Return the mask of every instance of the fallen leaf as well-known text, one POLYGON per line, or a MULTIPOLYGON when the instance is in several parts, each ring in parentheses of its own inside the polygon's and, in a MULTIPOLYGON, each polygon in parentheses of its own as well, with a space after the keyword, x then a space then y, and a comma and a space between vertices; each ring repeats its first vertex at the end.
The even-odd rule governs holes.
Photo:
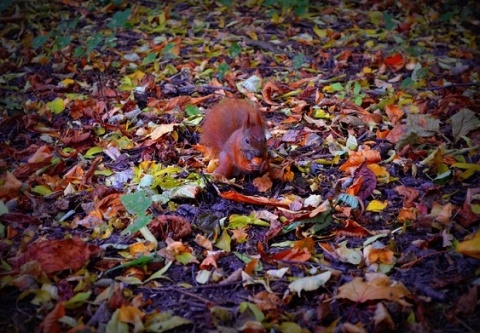
POLYGON ((333 298, 342 298, 361 303, 372 300, 379 300, 383 299, 398 302, 403 305, 409 305, 403 298, 410 295, 410 293, 406 287, 400 282, 390 280, 390 278, 382 274, 377 275, 373 275, 372 279, 365 281, 360 277, 356 277, 351 281, 339 287, 339 293, 333 298))
POLYGON ((457 245, 456 250, 456 251, 465 255, 479 259, 480 259, 480 230, 478 230, 473 237, 468 237, 457 245))
POLYGON ((263 193, 266 192, 271 189, 273 183, 272 182, 270 178, 268 172, 261 177, 258 177, 253 180, 254 187, 255 186, 258 190, 258 191, 263 193))
POLYGON ((318 274, 318 275, 301 278, 298 279, 289 284, 289 288, 292 292, 296 292, 300 296, 302 291, 311 291, 316 290, 322 286, 331 278, 332 272, 327 270, 326 272, 318 274))
POLYGON ((29 261, 36 260, 40 263, 42 270, 47 274, 53 273, 68 269, 71 269, 75 271, 83 267, 91 257, 95 256, 100 252, 100 248, 95 245, 86 243, 78 238, 72 238, 74 239, 52 240, 46 240, 32 243, 28 247, 26 252, 15 259, 17 267, 20 267, 29 261))

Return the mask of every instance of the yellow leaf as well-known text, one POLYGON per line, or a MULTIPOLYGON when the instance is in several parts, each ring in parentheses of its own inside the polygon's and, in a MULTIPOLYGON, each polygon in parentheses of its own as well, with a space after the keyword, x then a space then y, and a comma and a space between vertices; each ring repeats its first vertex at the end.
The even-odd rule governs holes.
POLYGON ((456 163, 452 165, 452 167, 461 169, 465 169, 466 171, 459 175, 459 178, 462 180, 468 179, 470 177, 476 172, 480 172, 480 165, 471 163, 456 163))
POLYGON ((456 250, 458 252, 465 255, 479 259, 480 259, 480 230, 478 231, 477 231, 473 238, 468 239, 461 242, 457 245, 456 250))
POLYGON ((60 85, 63 87, 67 87, 75 83, 75 81, 74 80, 70 78, 67 78, 63 80, 60 83, 60 85))
POLYGON ((327 36, 327 30, 325 29, 321 29, 317 26, 316 27, 315 25, 313 29, 315 33, 318 37, 323 38, 327 36))
POLYGON ((60 112, 64 111, 65 107, 64 101, 60 98, 56 98, 56 99, 52 101, 47 103, 47 106, 52 113, 57 114, 62 113, 60 112))
POLYGON ((375 175, 378 181, 382 182, 383 183, 388 183, 388 182, 390 175, 386 168, 375 163, 367 165, 367 168, 371 170, 375 175))
POLYGON ((368 205, 366 209, 366 211, 379 212, 380 212, 387 207, 388 203, 388 201, 382 201, 384 202, 377 200, 372 200, 368 205))

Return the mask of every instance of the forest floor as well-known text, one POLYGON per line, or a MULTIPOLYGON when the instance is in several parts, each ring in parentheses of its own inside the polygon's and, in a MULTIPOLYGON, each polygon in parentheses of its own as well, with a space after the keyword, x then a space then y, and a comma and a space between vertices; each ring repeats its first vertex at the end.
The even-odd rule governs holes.
POLYGON ((244 1, 31 1, 8 0, 0 4, 0 331, 6 332, 480 332, 480 100, 479 3, 475 1, 244 1), (270 169, 266 174, 242 175, 228 182, 213 178, 199 143, 203 113, 224 97, 247 98, 258 103, 267 123, 270 169))

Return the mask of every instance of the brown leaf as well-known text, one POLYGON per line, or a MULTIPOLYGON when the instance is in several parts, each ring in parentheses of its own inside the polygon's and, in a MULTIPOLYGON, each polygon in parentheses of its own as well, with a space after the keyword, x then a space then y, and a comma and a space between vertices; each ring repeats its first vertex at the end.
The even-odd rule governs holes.
POLYGON ((360 168, 356 170, 355 177, 363 177, 363 181, 359 190, 356 194, 357 196, 363 200, 364 200, 372 194, 375 189, 377 185, 377 180, 375 174, 365 165, 367 164, 363 164, 360 168))
POLYGON ((411 187, 403 186, 405 185, 399 185, 401 186, 396 186, 394 189, 397 193, 404 197, 404 201, 403 204, 405 208, 413 207, 414 200, 418 198, 419 194, 419 191, 411 187))
POLYGON ((371 279, 367 281, 363 281, 362 277, 355 277, 352 281, 345 284, 339 288, 339 293, 333 298, 344 298, 352 301, 361 303, 372 300, 379 300, 383 299, 398 302, 404 305, 409 305, 403 298, 408 296, 411 294, 408 290, 401 282, 395 281, 391 281, 390 278, 382 274, 373 274, 371 279))
POLYGON ((171 238, 175 240, 179 240, 186 237, 190 235, 192 231, 190 223, 184 218, 180 216, 170 215, 159 215, 148 224, 148 227, 155 236, 156 237, 164 240, 170 235, 171 238))
POLYGON ((252 296, 248 296, 249 300, 253 302, 257 305, 259 309, 263 311, 270 310, 276 310, 277 308, 281 303, 280 298, 275 294, 270 293, 266 291, 262 291, 252 296))
POLYGON ((76 271, 83 267, 91 257, 95 256, 100 252, 100 248, 92 244, 88 244, 77 238, 72 239, 54 240, 46 240, 33 243, 29 245, 26 252, 13 260, 18 268, 27 262, 35 260, 39 262, 43 271, 47 274, 53 273, 69 269, 76 271))
POLYGON ((255 186, 258 190, 258 191, 263 193, 266 192, 271 189, 271 188, 273 184, 270 178, 269 177, 269 173, 267 173, 262 176, 263 177, 258 177, 253 180, 254 187, 255 186))
POLYGON ((21 225, 25 227, 31 225, 38 225, 40 222, 40 220, 34 216, 26 215, 22 213, 17 213, 13 212, 11 213, 7 213, 0 215, 0 221, 8 225, 21 225))
POLYGON ((398 123, 405 113, 397 106, 391 105, 386 105, 385 108, 386 113, 390 121, 393 125, 396 125, 398 123))

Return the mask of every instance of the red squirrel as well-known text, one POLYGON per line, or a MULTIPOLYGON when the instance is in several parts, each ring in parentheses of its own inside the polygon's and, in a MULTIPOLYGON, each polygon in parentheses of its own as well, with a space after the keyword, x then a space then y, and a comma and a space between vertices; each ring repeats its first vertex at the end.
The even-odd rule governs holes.
POLYGON ((203 131, 199 142, 207 148, 207 158, 211 159, 218 158, 220 163, 214 173, 229 178, 243 173, 262 172, 266 170, 268 166, 267 155, 267 149, 265 133, 265 124, 261 113, 257 106, 252 102, 248 100, 226 98, 216 105, 207 113, 202 127, 203 131))

